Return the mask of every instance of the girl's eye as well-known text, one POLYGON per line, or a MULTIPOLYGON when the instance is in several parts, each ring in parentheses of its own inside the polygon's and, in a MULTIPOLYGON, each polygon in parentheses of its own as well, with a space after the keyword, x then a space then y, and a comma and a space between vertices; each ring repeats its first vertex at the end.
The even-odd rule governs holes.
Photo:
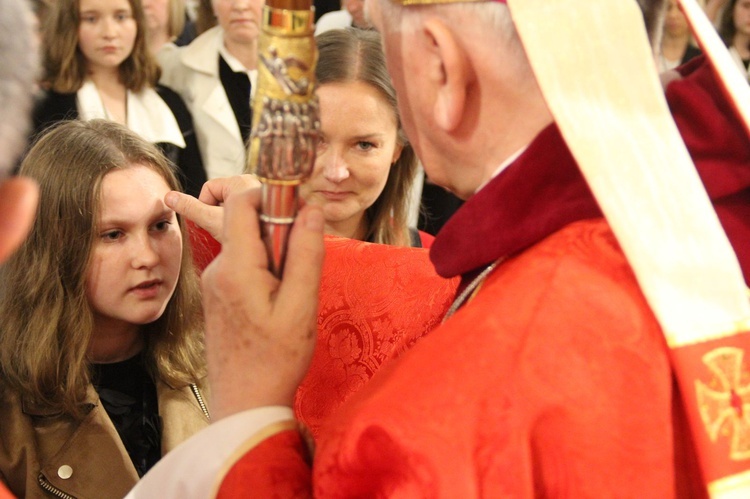
POLYGON ((84 15, 82 18, 82 22, 91 23, 92 23, 96 20, 95 16, 91 15, 84 15))
POLYGON ((368 151, 375 147, 375 146, 372 142, 364 141, 358 141, 357 146, 360 150, 364 151, 368 151))
POLYGON ((119 21, 124 21, 130 18, 130 15, 126 13, 121 13, 117 15, 116 18, 119 21))
POLYGON ((153 226, 155 230, 159 232, 163 232, 167 230, 171 224, 171 222, 167 220, 163 220, 158 222, 153 226))
POLYGON ((122 232, 118 230, 111 230, 113 231, 109 231, 102 233, 101 238, 105 241, 114 241, 118 240, 122 236, 122 232))

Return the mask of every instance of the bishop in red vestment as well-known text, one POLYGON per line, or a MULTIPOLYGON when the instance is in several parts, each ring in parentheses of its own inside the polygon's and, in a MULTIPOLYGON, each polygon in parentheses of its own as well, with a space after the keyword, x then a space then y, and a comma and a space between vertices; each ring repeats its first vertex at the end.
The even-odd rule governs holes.
MULTIPOLYGON (((706 492, 680 397, 675 385, 664 336, 612 232, 602 215, 555 123, 539 128, 506 164, 485 166, 484 171, 498 170, 465 203, 438 235, 429 253, 437 271, 445 277, 462 276, 461 295, 444 324, 382 370, 321 427, 313 459, 305 440, 287 416, 281 415, 236 449, 210 489, 219 497, 269 496, 284 497, 537 497, 705 497, 706 492)), ((670 84, 667 95, 677 123, 741 263, 745 276, 750 275, 750 211, 750 144, 707 63, 702 60, 682 70, 682 78, 670 84)), ((434 127, 451 129, 453 101, 438 93, 435 100, 445 99, 428 118, 420 113, 422 103, 407 85, 404 95, 413 107, 403 118, 421 140, 431 140, 422 120, 431 120, 434 127)), ((451 58, 442 25, 425 23, 438 52, 443 49, 445 75, 451 75, 460 58, 451 58)), ((437 169, 457 191, 473 184, 437 169)), ((474 110, 468 100, 463 111, 474 120, 474 110)), ((377 25, 385 14, 378 10, 373 16, 377 25)), ((465 84, 473 78, 458 70, 465 84)), ((396 66, 396 82, 405 77, 396 66)), ((433 160, 437 144, 426 153, 433 160)))

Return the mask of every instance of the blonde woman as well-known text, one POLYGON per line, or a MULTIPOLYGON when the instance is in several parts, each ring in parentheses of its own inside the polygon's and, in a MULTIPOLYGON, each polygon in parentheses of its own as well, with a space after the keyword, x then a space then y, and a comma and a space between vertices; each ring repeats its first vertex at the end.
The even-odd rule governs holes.
POLYGON ((185 27, 186 13, 185 0, 142 0, 145 15, 147 44, 151 53, 155 56, 162 51, 176 50, 177 46, 174 42, 182 33, 185 27))
POLYGON ((331 30, 316 37, 319 53, 316 75, 318 86, 316 93, 320 102, 321 124, 321 139, 318 145, 315 166, 310 180, 302 186, 301 191, 307 200, 323 204, 326 222, 326 233, 371 242, 404 246, 422 246, 422 237, 427 242, 432 237, 407 228, 407 218, 409 194, 417 169, 417 158, 402 129, 394 90, 386 68, 379 37, 376 32, 350 28, 343 30, 331 30))

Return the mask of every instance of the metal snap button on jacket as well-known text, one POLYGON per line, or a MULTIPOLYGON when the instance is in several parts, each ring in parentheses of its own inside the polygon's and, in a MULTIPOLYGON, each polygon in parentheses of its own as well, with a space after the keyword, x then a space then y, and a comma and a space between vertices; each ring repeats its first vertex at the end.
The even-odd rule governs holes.
POLYGON ((73 470, 71 466, 67 465, 63 465, 61 466, 60 466, 57 472, 58 476, 62 479, 67 479, 71 477, 73 473, 73 470))

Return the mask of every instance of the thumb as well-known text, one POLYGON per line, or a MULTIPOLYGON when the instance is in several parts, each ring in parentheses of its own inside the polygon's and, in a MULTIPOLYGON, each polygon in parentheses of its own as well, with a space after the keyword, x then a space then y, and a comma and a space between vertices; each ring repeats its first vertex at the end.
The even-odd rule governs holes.
POLYGON ((208 232, 213 238, 220 242, 220 238, 222 233, 223 219, 223 208, 206 204, 191 196, 177 191, 171 191, 165 195, 165 204, 180 215, 192 221, 197 225, 208 232))
POLYGON ((318 302, 318 294, 324 257, 324 217, 320 207, 312 205, 307 205, 300 210, 291 232, 284 268, 284 273, 279 292, 278 300, 284 310, 292 310, 305 311, 310 314, 314 325, 318 302))
POLYGON ((16 177, 5 181, 0 184, 0 264, 6 260, 22 243, 30 230, 35 217, 38 198, 38 187, 34 182, 26 178, 16 177))

